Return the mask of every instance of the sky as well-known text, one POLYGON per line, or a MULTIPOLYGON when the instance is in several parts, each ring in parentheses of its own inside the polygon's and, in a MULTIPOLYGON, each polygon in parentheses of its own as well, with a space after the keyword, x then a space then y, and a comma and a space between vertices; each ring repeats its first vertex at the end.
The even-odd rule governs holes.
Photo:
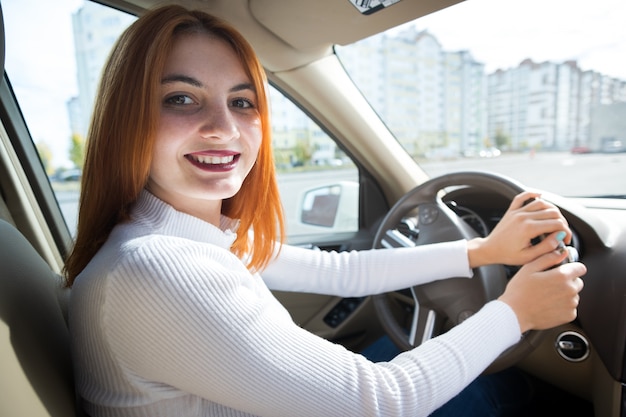
POLYGON ((626 79, 626 0, 468 0, 420 19, 416 23, 417 29, 427 29, 436 36, 444 49, 453 51, 469 49, 476 60, 484 63, 488 72, 517 66, 524 59, 530 57, 536 62, 548 61, 559 62, 576 59, 583 70, 594 70, 617 78, 626 79))
MULTIPOLYGON (((613 77, 626 79, 626 0, 468 0, 462 3, 420 19, 415 23, 418 29, 428 29, 447 51, 469 50, 476 60, 485 64, 487 72, 515 67, 524 59, 531 58, 536 62, 576 60, 583 70, 593 70, 613 77)), ((7 38, 7 72, 19 101, 24 103, 23 111, 35 142, 44 142, 52 149, 55 165, 68 165, 67 157, 70 133, 66 102, 73 95, 77 94, 74 50, 70 47, 58 48, 59 45, 73 46, 71 27, 71 14, 81 6, 83 0, 2 0, 7 38), (36 30, 28 28, 43 29, 44 35, 36 35, 36 30), (20 39, 19 45, 12 39, 20 39), (42 69, 46 75, 41 77, 42 69)))
POLYGON ((72 166, 68 159, 70 136, 69 118, 66 103, 71 96, 77 94, 77 87, 74 49, 66 47, 59 49, 59 45, 73 46, 71 16, 82 4, 83 0, 2 0, 2 7, 6 36, 6 70, 25 117, 34 141, 44 143, 52 150, 54 166, 72 166), (38 35, 40 28, 46 36, 38 35), (42 70, 47 76, 41 76, 42 70), (19 39, 18 44, 12 39, 19 39))

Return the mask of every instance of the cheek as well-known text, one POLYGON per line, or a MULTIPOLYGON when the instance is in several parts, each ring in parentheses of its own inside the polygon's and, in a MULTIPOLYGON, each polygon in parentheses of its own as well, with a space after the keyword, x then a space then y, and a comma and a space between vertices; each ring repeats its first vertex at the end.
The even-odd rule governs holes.
POLYGON ((187 137, 190 123, 184 121, 179 118, 164 113, 161 117, 156 132, 153 155, 155 159, 175 155, 176 148, 183 142, 183 138, 187 137))
POLYGON ((167 130, 160 130, 157 134, 153 147, 152 156, 152 160, 150 170, 150 175, 158 175, 163 172, 174 169, 175 164, 172 158, 176 158, 176 141, 174 140, 175 136, 171 135, 167 130))
POLYGON ((263 134, 262 136, 262 129, 260 121, 257 123, 251 124, 248 135, 247 134, 248 140, 248 145, 251 151, 254 155, 256 160, 262 143, 263 134))
POLYGON ((168 141, 164 137, 163 132, 160 132, 155 139, 153 151, 153 155, 152 162, 153 167, 162 163, 162 158, 167 155, 168 141))

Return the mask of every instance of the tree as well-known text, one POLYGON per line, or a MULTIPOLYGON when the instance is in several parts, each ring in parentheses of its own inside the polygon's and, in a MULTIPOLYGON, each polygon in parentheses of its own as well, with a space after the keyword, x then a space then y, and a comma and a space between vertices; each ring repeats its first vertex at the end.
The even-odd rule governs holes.
POLYGON ((46 173, 49 175, 53 173, 52 160, 52 152, 49 147, 45 142, 38 142, 36 145, 37 150, 41 161, 46 173))
POLYGON ((77 133, 73 133, 71 137, 71 144, 69 154, 69 159, 74 163, 75 167, 82 169, 84 164, 84 140, 82 136, 77 133))
POLYGON ((496 132, 495 137, 495 143, 496 147, 500 149, 504 149, 508 148, 511 144, 511 140, 510 136, 505 133, 502 129, 498 129, 496 132))
POLYGON ((296 144, 293 150, 297 161, 304 163, 309 162, 312 156, 313 152, 311 146, 308 139, 299 139, 296 144))

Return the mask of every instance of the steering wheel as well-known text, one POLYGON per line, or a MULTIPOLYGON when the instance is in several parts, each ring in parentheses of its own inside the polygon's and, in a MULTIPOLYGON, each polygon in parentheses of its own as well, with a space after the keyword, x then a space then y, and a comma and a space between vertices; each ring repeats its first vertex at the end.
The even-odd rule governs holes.
MULTIPOLYGON (((473 278, 450 278, 413 287, 405 291, 385 293, 373 297, 374 306, 384 329, 395 344, 402 350, 408 350, 445 331, 446 326, 450 327, 458 324, 475 313, 485 304, 501 295, 507 284, 506 270, 503 265, 489 265, 473 269, 473 278), (402 313, 397 306, 398 302, 405 306, 413 305, 408 319, 402 320, 402 313), (405 326, 401 325, 399 321, 405 321, 405 326)), ((510 200, 525 189, 522 185, 509 178, 491 173, 475 172, 459 172, 440 176, 421 184, 404 195, 389 211, 378 228, 374 241, 374 248, 408 247, 478 237, 477 232, 473 229, 442 201, 440 194, 447 187, 473 187, 490 190, 510 200), (416 212, 417 218, 416 240, 407 237, 396 229, 404 217, 416 212)), ((487 369, 484 373, 492 373, 512 366, 528 354, 539 344, 544 332, 532 330, 524 334, 520 341, 501 354, 487 369)))

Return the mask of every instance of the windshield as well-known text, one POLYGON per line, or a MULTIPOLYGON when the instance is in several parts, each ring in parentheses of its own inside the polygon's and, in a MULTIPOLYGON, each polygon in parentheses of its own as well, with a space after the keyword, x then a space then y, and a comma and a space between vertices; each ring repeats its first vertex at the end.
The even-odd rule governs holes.
POLYGON ((621 0, 598 0, 591 2, 564 0, 473 0, 466 1, 382 34, 345 47, 337 47, 337 53, 351 77, 405 149, 430 176, 465 170, 489 170, 512 177, 528 186, 568 196, 626 196, 626 25, 622 24, 626 13, 626 3, 621 0))

